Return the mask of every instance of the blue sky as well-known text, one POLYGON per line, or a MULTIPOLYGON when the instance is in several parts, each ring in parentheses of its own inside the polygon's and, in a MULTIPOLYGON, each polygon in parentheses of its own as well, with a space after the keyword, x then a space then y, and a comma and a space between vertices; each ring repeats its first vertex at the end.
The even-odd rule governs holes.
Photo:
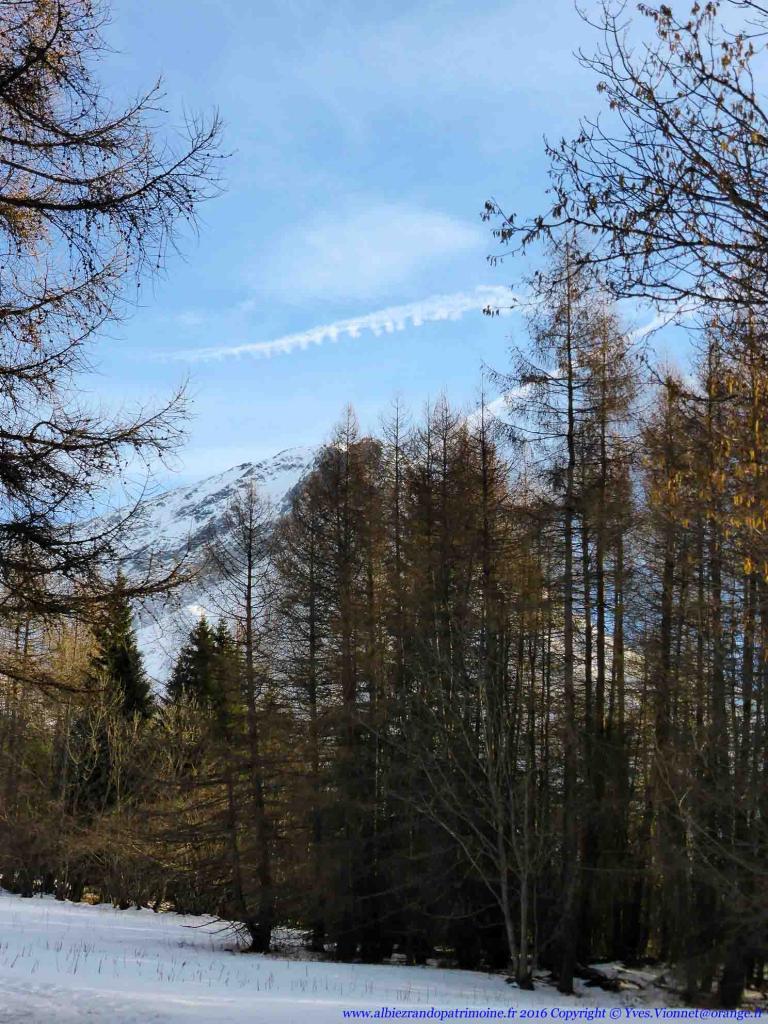
POLYGON ((326 437, 348 401, 355 406, 364 429, 374 428, 397 394, 417 413, 426 400, 444 392, 455 404, 470 405, 477 397, 482 362, 503 368, 514 320, 485 319, 477 309, 489 292, 513 284, 520 267, 490 268, 485 257, 495 248, 479 211, 491 195, 508 208, 528 213, 543 204, 546 166, 542 138, 572 134, 579 115, 597 107, 594 84, 571 55, 590 38, 569 0, 508 0, 504 3, 284 0, 115 0, 101 77, 112 94, 126 99, 163 74, 170 124, 179 124, 183 110, 205 111, 217 106, 225 123, 226 193, 203 208, 199 238, 183 240, 184 258, 171 257, 165 277, 144 289, 140 308, 95 349, 99 373, 87 383, 110 403, 159 399, 188 374, 194 415, 178 472, 188 480, 295 445, 317 443, 326 437))

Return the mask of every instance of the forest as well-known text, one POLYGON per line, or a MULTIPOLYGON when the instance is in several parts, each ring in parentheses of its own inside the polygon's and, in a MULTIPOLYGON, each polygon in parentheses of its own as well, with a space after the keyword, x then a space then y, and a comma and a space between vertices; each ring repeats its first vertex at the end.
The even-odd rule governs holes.
POLYGON ((562 994, 601 961, 671 964, 684 998, 738 1006, 747 987, 764 987, 768 937, 768 225, 768 117, 755 82, 768 11, 754 0, 723 4, 743 25, 723 29, 721 4, 696 4, 679 20, 667 5, 640 7, 645 44, 635 47, 619 9, 601 7, 596 55, 586 58, 612 120, 584 121, 575 139, 550 148, 550 208, 524 221, 489 200, 484 212, 499 274, 513 256, 531 269, 516 309, 526 328, 505 366, 484 370, 478 409, 459 409, 440 397, 416 413, 395 402, 376 432, 362 432, 350 407, 277 518, 255 486, 231 501, 224 528, 181 565, 136 578, 121 571, 122 537, 142 511, 140 500, 116 523, 98 518, 99 500, 131 457, 163 454, 181 441, 181 398, 120 421, 76 404, 71 391, 92 339, 120 310, 122 288, 163 259, 177 223, 218 190, 219 122, 194 121, 173 155, 146 134, 152 93, 119 115, 106 114, 87 60, 98 34, 98 14, 82 0, 14 2, 0 18, 0 229, 3 233, 0 383, 0 881, 12 893, 211 915, 236 923, 249 951, 266 952, 278 924, 302 929, 309 949, 347 961, 379 962, 397 952, 416 965, 436 957, 469 969, 507 970, 522 989, 534 985, 534 969, 550 969, 562 994), (137 602, 164 594, 203 571, 218 579, 215 597, 182 646, 166 685, 152 685, 133 626, 137 602), (654 355, 655 337, 672 335, 686 350, 679 367, 654 355), (629 303, 652 302, 658 321, 651 333, 635 328, 629 303))

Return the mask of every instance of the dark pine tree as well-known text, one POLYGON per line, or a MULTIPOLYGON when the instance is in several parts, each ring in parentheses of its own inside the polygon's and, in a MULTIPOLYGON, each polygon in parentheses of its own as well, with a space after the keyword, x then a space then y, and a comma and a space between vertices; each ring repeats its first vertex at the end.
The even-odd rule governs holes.
POLYGON ((187 642, 181 650, 168 683, 167 692, 169 699, 175 702, 185 697, 192 698, 205 705, 214 704, 218 688, 216 665, 217 661, 217 643, 215 633, 205 617, 201 616, 191 631, 187 642))
POLYGON ((89 676, 97 688, 105 687, 109 695, 118 702, 126 719, 136 714, 145 718, 150 716, 153 706, 151 687, 143 666, 142 656, 138 648, 130 604, 126 596, 124 579, 119 576, 113 594, 95 627, 96 650, 91 660, 89 676))
POLYGON ((70 744, 75 762, 71 800, 73 809, 86 809, 89 816, 101 813, 113 806, 117 798, 113 742, 114 730, 121 720, 129 721, 135 717, 149 719, 153 709, 153 697, 136 639, 131 608, 126 592, 126 580, 119 574, 112 592, 93 628, 95 643, 85 682, 96 699, 73 724, 70 744))

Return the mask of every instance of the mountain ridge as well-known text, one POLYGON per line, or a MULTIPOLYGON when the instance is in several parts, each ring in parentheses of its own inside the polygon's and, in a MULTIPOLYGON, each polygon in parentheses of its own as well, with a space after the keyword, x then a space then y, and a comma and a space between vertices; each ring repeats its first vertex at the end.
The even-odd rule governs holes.
MULTIPOLYGON (((140 518, 127 531, 122 567, 126 574, 141 576, 152 557, 155 567, 170 566, 203 551, 223 525, 225 514, 233 499, 250 484, 255 484, 276 520, 288 509, 293 492, 313 465, 318 448, 302 446, 284 449, 267 459, 243 463, 195 482, 168 489, 144 502, 140 518)), ((159 684, 167 676, 180 644, 199 615, 207 611, 216 580, 203 574, 189 584, 183 584, 164 600, 146 600, 136 610, 137 636, 149 675, 159 684)), ((119 510, 104 518, 105 524, 116 523, 124 512, 119 510)))

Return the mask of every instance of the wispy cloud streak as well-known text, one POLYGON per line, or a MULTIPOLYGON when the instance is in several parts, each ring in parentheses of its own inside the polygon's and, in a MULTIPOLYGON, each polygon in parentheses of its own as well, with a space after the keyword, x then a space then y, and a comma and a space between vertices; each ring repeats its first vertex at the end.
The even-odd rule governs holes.
POLYGON ((460 320, 466 313, 480 310, 486 307, 498 308, 503 312, 513 304, 515 297, 508 288, 499 286, 479 286, 471 291, 433 296, 417 302, 387 308, 357 317, 341 320, 304 331, 285 335, 272 340, 192 349, 170 354, 165 358, 195 362, 202 362, 243 356, 266 357, 289 353, 327 342, 335 342, 345 337, 356 339, 365 334, 379 336, 434 322, 460 320))

